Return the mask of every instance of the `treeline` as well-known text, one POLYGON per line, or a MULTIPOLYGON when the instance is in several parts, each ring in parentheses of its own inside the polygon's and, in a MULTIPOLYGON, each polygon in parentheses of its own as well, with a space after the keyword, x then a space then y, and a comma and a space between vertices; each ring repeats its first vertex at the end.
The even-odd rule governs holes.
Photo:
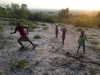
POLYGON ((26 4, 22 4, 21 6, 17 4, 12 3, 11 5, 7 4, 0 5, 0 17, 7 18, 11 18, 11 22, 9 23, 13 24, 17 22, 14 22, 18 19, 24 19, 25 22, 25 20, 28 21, 39 21, 43 22, 56 23, 69 24, 73 24, 74 26, 81 27, 91 27, 100 28, 100 12, 97 12, 99 13, 95 16, 89 16, 89 14, 85 14, 77 15, 70 14, 69 8, 63 9, 59 11, 58 15, 50 16, 51 15, 46 15, 40 12, 36 13, 31 13, 28 9, 26 4))

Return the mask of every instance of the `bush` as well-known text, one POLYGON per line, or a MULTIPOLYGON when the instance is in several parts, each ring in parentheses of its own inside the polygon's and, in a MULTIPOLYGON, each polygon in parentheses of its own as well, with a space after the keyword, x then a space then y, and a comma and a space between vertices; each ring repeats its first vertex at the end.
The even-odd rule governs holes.
POLYGON ((43 27, 44 30, 48 30, 49 27, 47 26, 43 26, 43 27))
POLYGON ((33 37, 36 39, 41 39, 41 36, 38 34, 37 34, 33 37))
POLYGON ((14 68, 24 68, 28 63, 28 59, 24 59, 20 60, 13 60, 12 62, 12 59, 10 63, 11 67, 11 70, 14 70, 14 68))
POLYGON ((94 40, 93 41, 92 39, 91 44, 98 45, 99 45, 99 42, 98 42, 94 40))
POLYGON ((48 26, 45 24, 40 24, 43 26, 48 26))
POLYGON ((0 24, 0 32, 3 32, 3 28, 0 24))
POLYGON ((99 51, 99 50, 98 46, 91 46, 90 48, 95 51, 99 51))
POLYGON ((83 29, 82 27, 79 27, 75 30, 80 31, 84 30, 83 29))

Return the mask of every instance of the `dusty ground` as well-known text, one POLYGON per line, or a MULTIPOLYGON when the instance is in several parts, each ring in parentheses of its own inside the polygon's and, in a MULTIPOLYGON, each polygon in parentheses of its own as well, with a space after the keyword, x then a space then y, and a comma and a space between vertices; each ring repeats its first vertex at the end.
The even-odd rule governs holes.
MULTIPOLYGON (((37 28, 33 31, 35 32, 29 32, 29 37, 32 41, 33 43, 37 45, 36 50, 30 50, 32 49, 25 51, 19 51, 17 50, 21 47, 20 46, 17 41, 17 40, 19 37, 20 36, 19 33, 17 33, 12 35, 8 34, 14 30, 11 30, 9 25, 7 23, 4 27, 5 31, 2 33, 0 33, 0 54, 0 75, 100 75, 100 50, 98 52, 91 49, 89 48, 94 44, 92 44, 89 42, 93 39, 88 39, 88 41, 86 41, 86 54, 84 54, 82 48, 80 49, 79 53, 76 53, 78 45, 78 43, 77 42, 80 35, 80 32, 76 30, 76 28, 70 25, 66 25, 67 30, 66 36, 65 45, 62 45, 61 35, 61 31, 60 30, 58 38, 55 38, 55 34, 54 32, 55 26, 53 26, 49 23, 45 23, 49 26, 49 29, 47 30, 43 30, 41 25, 40 28, 37 28), (11 60, 19 59, 17 60, 25 59, 23 58, 27 58, 29 62, 25 69, 14 68, 14 70, 11 70, 11 65, 9 64, 11 60), (36 34, 40 34, 42 38, 40 39, 35 39, 32 37, 36 34), (38 62, 37 66, 36 63, 36 62, 38 62)), ((94 29, 88 28, 90 29, 85 30, 86 35, 88 36, 92 36, 93 38, 94 39, 99 42, 99 44, 97 45, 99 48, 100 49, 100 29, 94 29)), ((31 44, 27 42, 23 42, 24 45, 27 46, 31 46, 31 44)), ((63 27, 60 27, 59 27, 59 29, 63 27)))

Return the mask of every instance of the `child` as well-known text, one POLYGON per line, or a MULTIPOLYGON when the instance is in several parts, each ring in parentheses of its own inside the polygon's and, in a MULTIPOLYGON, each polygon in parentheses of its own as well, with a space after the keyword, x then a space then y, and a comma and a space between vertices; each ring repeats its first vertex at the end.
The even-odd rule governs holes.
POLYGON ((28 27, 26 26, 21 26, 20 23, 19 21, 16 25, 18 26, 15 28, 15 31, 10 33, 11 34, 13 34, 17 32, 18 30, 21 36, 17 41, 18 41, 21 46, 23 46, 18 50, 22 50, 24 47, 22 43, 20 42, 23 41, 27 41, 31 43, 33 47, 33 49, 35 49, 35 45, 30 41, 27 35, 28 33, 29 35, 28 31, 28 27), (27 32, 23 30, 26 28, 27 30, 27 32))
POLYGON ((84 31, 81 31, 81 33, 80 37, 78 41, 79 45, 77 52, 78 52, 81 46, 83 46, 83 51, 85 54, 85 39, 87 42, 87 38, 85 34, 84 36, 84 31))
POLYGON ((65 38, 65 33, 66 35, 67 29, 65 28, 63 28, 61 29, 62 33, 62 43, 64 46, 64 41, 66 37, 65 38))
POLYGON ((56 26, 55 30, 56 38, 58 38, 58 26, 56 26))

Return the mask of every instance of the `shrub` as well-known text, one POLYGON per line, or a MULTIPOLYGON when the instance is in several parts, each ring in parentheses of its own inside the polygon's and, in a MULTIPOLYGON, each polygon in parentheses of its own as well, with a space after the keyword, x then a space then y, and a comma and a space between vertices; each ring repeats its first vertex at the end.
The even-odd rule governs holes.
POLYGON ((11 26, 10 29, 13 30, 14 28, 15 27, 11 26))
POLYGON ((3 32, 3 28, 0 24, 0 32, 3 32))
POLYGON ((93 39, 93 37, 91 36, 89 36, 88 39, 93 39))
POLYGON ((43 26, 43 27, 44 30, 48 30, 49 27, 47 26, 43 26))
POLYGON ((35 64, 36 66, 40 65, 40 62, 38 61, 37 60, 35 64))
POLYGON ((11 60, 10 64, 11 66, 11 70, 14 70, 14 68, 25 68, 25 67, 28 63, 28 59, 23 59, 21 60, 11 60))
POLYGON ((38 34, 37 34, 33 37, 36 39, 41 39, 41 36, 38 34))
POLYGON ((91 46, 90 48, 95 51, 99 51, 99 50, 98 46, 91 46))
POLYGON ((93 41, 92 39, 91 44, 98 45, 100 43, 98 42, 94 40, 93 41))
POLYGON ((79 27, 75 30, 80 31, 84 30, 83 29, 82 27, 79 27))
POLYGON ((45 24, 40 24, 43 26, 48 26, 45 24))
POLYGON ((26 51, 30 49, 28 45, 28 47, 25 46, 22 50, 19 51, 26 51))

